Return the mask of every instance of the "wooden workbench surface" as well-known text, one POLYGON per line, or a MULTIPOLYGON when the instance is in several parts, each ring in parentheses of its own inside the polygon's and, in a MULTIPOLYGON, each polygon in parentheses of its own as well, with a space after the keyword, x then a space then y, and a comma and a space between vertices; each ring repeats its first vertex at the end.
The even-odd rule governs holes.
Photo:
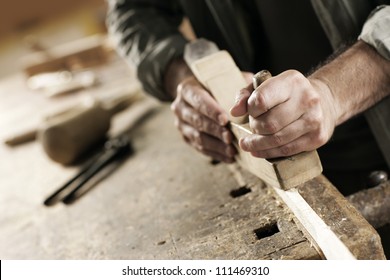
MULTIPOLYGON (((318 254, 295 225, 287 209, 281 205, 261 182, 248 174, 242 178, 237 178, 237 167, 211 163, 209 159, 199 154, 186 145, 173 125, 173 117, 167 105, 159 105, 153 114, 135 130, 131 132, 135 153, 125 161, 109 176, 97 184, 88 193, 73 204, 66 206, 61 204, 46 208, 42 203, 43 199, 78 171, 79 166, 65 167, 51 161, 44 153, 38 141, 11 148, 1 143, 0 148, 0 212, 0 259, 230 259, 289 258, 319 258, 318 254), (265 225, 270 225, 271 233, 281 231, 273 236, 259 239, 254 232, 265 225), (244 185, 252 192, 235 198, 229 193, 244 185)), ((78 101, 85 95, 102 93, 107 84, 96 90, 50 99, 28 89, 25 84, 25 76, 21 73, 2 80, 0 84, 0 139, 33 126, 46 114, 78 101)), ((129 83, 134 82, 134 74, 119 62, 115 62, 110 71, 100 69, 108 84, 109 77, 119 79, 129 75, 129 83)), ((126 111, 115 119, 114 129, 126 126, 126 111)))
MULTIPOLYGON (((12 148, 0 143, 0 226, 0 259, 315 259, 320 257, 316 250, 297 227, 288 208, 278 200, 276 194, 255 177, 243 171, 236 165, 215 164, 186 145, 173 125, 173 117, 167 105, 159 104, 155 111, 130 133, 135 153, 127 159, 111 174, 99 182, 84 196, 71 205, 60 204, 50 207, 43 206, 43 200, 64 182, 77 172, 80 166, 62 166, 48 159, 38 141, 12 148)), ((95 89, 53 99, 49 99, 27 89, 23 73, 12 76, 0 81, 0 139, 37 123, 46 112, 52 112, 63 106, 77 103, 86 94, 103 95, 115 78, 122 81, 128 76, 128 83, 135 83, 134 74, 122 63, 116 61, 111 65, 96 70, 102 78, 102 85, 95 89)), ((114 119, 114 130, 125 128, 131 108, 114 119)))

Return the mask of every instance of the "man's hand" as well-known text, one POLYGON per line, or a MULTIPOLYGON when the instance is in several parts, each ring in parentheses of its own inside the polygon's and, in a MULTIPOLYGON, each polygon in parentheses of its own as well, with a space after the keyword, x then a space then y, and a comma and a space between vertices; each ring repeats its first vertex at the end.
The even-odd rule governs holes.
POLYGON ((228 123, 228 116, 208 92, 201 85, 193 75, 185 79, 178 85, 176 98, 170 107, 176 115, 175 124, 181 133, 185 141, 199 151, 217 160, 229 163, 234 162, 234 157, 237 152, 232 144, 233 136, 231 132, 226 126, 228 123))
POLYGON ((315 149, 326 143, 331 136, 335 126, 340 124, 357 114, 362 112, 389 95, 388 85, 390 84, 390 62, 382 57, 370 46, 362 41, 358 41, 351 47, 318 69, 307 78, 298 72, 293 70, 286 71, 275 77, 268 79, 255 90, 249 86, 241 91, 237 97, 237 101, 231 110, 232 116, 239 116, 249 112, 251 127, 256 134, 240 140, 240 145, 243 150, 251 152, 255 156, 269 158, 292 155, 301 152, 315 149))
POLYGON ((334 107, 334 99, 332 93, 325 83, 316 79, 308 79, 299 72, 294 70, 289 70, 265 81, 254 91, 251 85, 241 91, 237 96, 236 103, 231 110, 232 116, 240 116, 248 113, 250 126, 254 134, 239 140, 240 147, 245 151, 251 152, 253 156, 264 158, 272 158, 293 155, 305 151, 313 150, 325 144, 331 136, 336 125, 336 113, 334 107))

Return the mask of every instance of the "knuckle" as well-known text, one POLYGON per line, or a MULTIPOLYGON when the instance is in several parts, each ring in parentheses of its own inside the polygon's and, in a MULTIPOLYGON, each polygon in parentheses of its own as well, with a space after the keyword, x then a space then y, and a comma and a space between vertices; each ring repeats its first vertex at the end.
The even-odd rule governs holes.
POLYGON ((204 120, 202 123, 201 131, 202 130, 204 132, 215 134, 219 133, 219 132, 218 128, 214 127, 212 123, 213 122, 207 121, 209 120, 204 120))
POLYGON ((201 146, 203 146, 203 140, 201 136, 201 133, 199 131, 195 130, 192 135, 192 141, 198 145, 201 146))
POLYGON ((256 92, 255 99, 255 106, 264 112, 269 110, 266 99, 265 94, 259 93, 261 92, 256 92))
POLYGON ((307 108, 312 108, 318 106, 320 102, 320 97, 316 92, 309 90, 308 90, 304 96, 303 102, 307 108))
POLYGON ((304 75, 300 72, 296 70, 289 70, 288 73, 290 78, 292 82, 292 83, 300 85, 301 84, 306 82, 306 79, 304 75))
POLYGON ((322 113, 319 111, 315 112, 312 112, 305 120, 306 126, 311 130, 315 130, 319 128, 321 126, 322 122, 322 113))
POLYGON ((255 133, 260 134, 273 134, 279 131, 280 130, 280 126, 278 120, 276 120, 276 118, 265 116, 260 116, 262 117, 254 118, 250 118, 249 126, 255 133))
POLYGON ((319 127, 322 123, 322 118, 323 120, 322 114, 321 112, 317 112, 313 114, 312 119, 312 124, 316 126, 317 127, 319 127))
POLYGON ((319 97, 315 90, 312 87, 309 81, 301 72, 294 70, 289 70, 288 73, 289 81, 292 88, 294 88, 300 92, 301 92, 302 96, 301 101, 305 104, 309 104, 309 106, 312 102, 314 106, 316 104, 319 102, 319 97))
POLYGON ((280 148, 280 151, 283 157, 284 156, 289 156, 294 148, 295 145, 294 144, 291 144, 283 146, 280 148))
POLYGON ((178 99, 175 99, 174 103, 173 101, 170 107, 171 111, 175 112, 176 113, 177 113, 179 105, 177 104, 179 103, 178 99))
POLYGON ((186 79, 180 83, 178 84, 177 89, 177 93, 180 94, 186 93, 190 91, 191 91, 194 84, 192 77, 186 79))
POLYGON ((214 108, 210 105, 205 103, 206 102, 200 101, 199 103, 199 107, 198 107, 200 112, 203 112, 204 115, 211 119, 216 120, 218 119, 218 116, 219 112, 214 108))
POLYGON ((205 106, 200 95, 196 94, 191 94, 191 97, 194 103, 194 106, 197 108, 203 108, 205 106))
POLYGON ((277 132, 279 127, 276 121, 274 120, 267 120, 262 123, 262 124, 264 131, 269 134, 273 134, 277 132))
POLYGON ((321 130, 317 133, 316 133, 314 141, 316 145, 316 146, 320 146, 324 145, 327 141, 327 137, 328 138, 326 134, 323 130, 321 130))
POLYGON ((200 130, 202 128, 203 122, 202 118, 201 116, 197 114, 193 114, 191 117, 192 124, 193 124, 196 129, 200 130))
POLYGON ((281 135, 275 134, 271 136, 271 144, 276 145, 274 146, 279 146, 283 144, 283 137, 281 135))
POLYGON ((309 99, 309 105, 315 107, 313 106, 317 106, 320 102, 320 96, 315 92, 313 93, 312 93, 310 98, 309 99))

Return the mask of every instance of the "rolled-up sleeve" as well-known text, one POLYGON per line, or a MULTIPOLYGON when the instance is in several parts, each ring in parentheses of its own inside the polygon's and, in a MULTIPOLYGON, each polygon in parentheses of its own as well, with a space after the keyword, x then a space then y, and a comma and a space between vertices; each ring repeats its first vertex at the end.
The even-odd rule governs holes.
POLYGON ((362 40, 376 49, 379 54, 388 60, 390 60, 390 5, 383 5, 378 7, 372 12, 364 25, 361 33, 358 39, 362 40))
POLYGON ((179 4, 173 0, 108 0, 108 10, 106 22, 110 34, 117 46, 119 54, 126 59, 126 61, 137 69, 137 75, 146 92, 163 101, 170 100, 170 97, 164 92, 163 81, 165 70, 172 59, 179 57, 183 55, 184 47, 187 42, 178 29, 183 17, 179 4))

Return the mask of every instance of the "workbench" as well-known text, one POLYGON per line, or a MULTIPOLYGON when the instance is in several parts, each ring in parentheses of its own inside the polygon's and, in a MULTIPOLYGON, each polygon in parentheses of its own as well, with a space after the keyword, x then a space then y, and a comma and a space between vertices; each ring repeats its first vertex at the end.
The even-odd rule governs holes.
MULTIPOLYGON (((60 204, 49 207, 43 205, 44 199, 79 170, 83 163, 72 166, 63 166, 52 161, 45 155, 38 141, 11 148, 0 143, 0 165, 0 259, 318 259, 322 257, 298 227, 289 209, 277 199, 277 195, 257 178, 244 171, 237 164, 229 165, 214 162, 187 146, 173 124, 173 116, 167 104, 156 104, 155 110, 130 132, 134 153, 93 186, 87 193, 71 205, 60 204)), ((22 129, 35 125, 45 113, 57 110, 61 106, 75 104, 85 95, 99 95, 109 88, 112 81, 121 79, 131 83, 137 83, 134 72, 118 59, 114 59, 110 64, 95 69, 102 80, 101 86, 84 91, 50 99, 26 88, 24 73, 18 73, 0 81, 0 139, 22 129)), ((130 109, 117 116, 113 124, 113 131, 119 131, 125 127, 130 109)), ((315 190, 330 183, 321 175, 310 183, 315 190)), ((373 251, 377 250, 378 240, 374 238, 369 245, 373 251)), ((346 239, 351 237, 342 232, 346 239)), ((359 229, 351 228, 354 233, 359 229)))

